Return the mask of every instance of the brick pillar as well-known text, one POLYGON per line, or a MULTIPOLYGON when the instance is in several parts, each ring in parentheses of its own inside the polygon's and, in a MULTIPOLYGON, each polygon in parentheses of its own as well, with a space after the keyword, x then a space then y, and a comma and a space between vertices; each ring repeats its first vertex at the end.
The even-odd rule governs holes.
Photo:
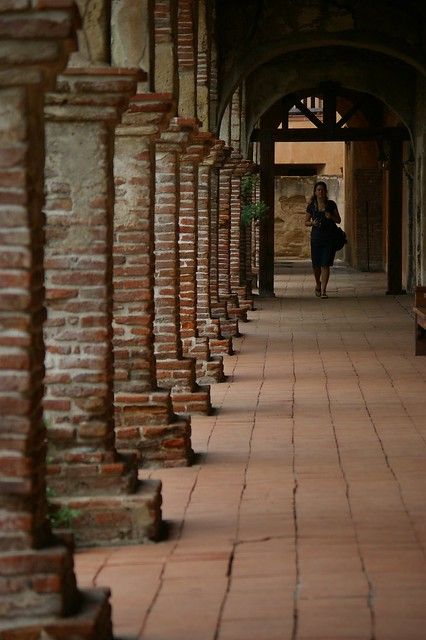
POLYGON ((250 224, 244 226, 243 231, 243 241, 245 244, 245 277, 251 292, 255 286, 256 288, 256 283, 253 271, 253 264, 252 260, 253 254, 253 244, 254 226, 252 221, 250 224))
POLYGON ((231 178, 234 168, 233 163, 228 160, 221 169, 219 176, 219 211, 218 222, 219 226, 218 231, 218 283, 219 299, 228 300, 231 294, 230 283, 230 207, 231 185, 231 178))
POLYGON ((212 313, 213 271, 212 260, 214 253, 211 243, 212 237, 211 233, 213 214, 212 183, 215 163, 223 145, 220 141, 215 141, 214 145, 210 150, 209 155, 200 163, 198 171, 198 236, 197 249, 198 253, 197 260, 197 324, 199 335, 208 337, 211 354, 233 354, 232 337, 223 337, 220 318, 213 318, 212 313))
POLYGON ((217 151, 217 160, 214 162, 210 178, 210 269, 210 301, 212 316, 217 317, 226 313, 226 305, 220 306, 219 297, 219 289, 218 252, 219 208, 219 169, 224 151, 224 145, 223 141, 219 141, 215 148, 217 151))
POLYGON ((114 310, 115 428, 118 450, 122 452, 135 452, 142 466, 175 466, 188 465, 192 458, 190 417, 177 417, 173 412, 170 390, 157 390, 153 327, 154 317, 154 238, 155 172, 154 141, 168 125, 172 104, 170 94, 147 94, 135 95, 116 130, 115 158, 114 162, 116 193, 114 213, 114 310))
POLYGON ((251 161, 240 159, 235 165, 235 170, 231 177, 230 218, 230 284, 231 292, 238 294, 238 307, 246 310, 253 309, 253 304, 252 293, 248 283, 245 277, 246 256, 245 255, 246 244, 241 222, 241 180, 244 175, 248 173, 251 165, 251 161))
POLYGON ((239 337, 238 318, 230 318, 228 314, 228 302, 219 296, 219 234, 220 172, 231 152, 230 148, 225 146, 224 141, 219 141, 220 144, 215 145, 216 156, 211 177, 211 204, 210 237, 211 254, 210 265, 210 285, 211 311, 213 318, 220 318, 221 332, 224 337, 239 337))
POLYGON ((155 230, 155 315, 154 324, 157 379, 159 386, 171 389, 173 405, 176 412, 196 412, 207 413, 211 411, 209 386, 201 390, 196 383, 195 359, 183 357, 179 304, 180 296, 180 265, 178 241, 179 237, 180 175, 180 156, 185 150, 188 138, 192 130, 192 124, 185 128, 183 119, 173 118, 168 130, 162 133, 160 139, 156 141, 156 177, 155 230))
POLYGON ((0 5, 0 21, 3 39, 0 66, 0 119, 2 132, 0 142, 0 222, 2 230, 0 241, 0 322, 1 328, 0 389, 0 486, 0 573, 2 586, 0 597, 0 637, 5 640, 48 637, 65 639, 112 640, 111 615, 108 590, 79 591, 76 586, 72 552, 52 536, 46 498, 46 430, 42 413, 44 362, 44 348, 42 326, 45 317, 44 306, 43 244, 44 240, 43 200, 44 130, 43 118, 44 94, 56 72, 64 66, 74 39, 75 15, 71 4, 62 3, 60 8, 44 3, 43 10, 30 9, 28 2, 14 13, 12 2, 0 5), (46 36, 46 23, 54 25, 54 36, 46 36))
POLYGON ((181 155, 180 174, 179 239, 180 285, 180 326, 184 356, 196 357, 196 376, 198 384, 203 385, 220 382, 224 379, 223 366, 223 358, 219 356, 212 357, 210 351, 210 342, 208 336, 198 334, 197 313, 198 243, 198 217, 199 213, 198 190, 198 168, 201 161, 209 150, 211 136, 207 134, 200 134, 194 121, 194 130, 188 141, 185 152, 181 155))
POLYGON ((45 409, 48 421, 49 452, 48 483, 54 495, 53 504, 78 510, 80 515, 70 524, 79 545, 134 543, 158 537, 161 521, 161 483, 154 481, 139 483, 137 476, 138 469, 135 456, 119 456, 115 448, 113 394, 112 306, 112 227, 114 196, 113 169, 114 128, 135 89, 137 76, 129 71, 104 67, 99 69, 70 68, 57 80, 57 91, 47 95, 46 118, 47 159, 46 164, 46 254, 45 258, 48 319, 46 324, 47 368, 45 409))
POLYGON ((218 262, 219 284, 219 299, 227 302, 227 313, 232 318, 237 318, 242 321, 247 321, 247 310, 239 307, 238 298, 238 294, 233 292, 231 288, 231 211, 232 185, 232 179, 235 173, 239 171, 239 165, 240 157, 234 158, 231 156, 224 164, 220 171, 219 184, 219 223, 218 262))
MULTIPOLYGON (((251 248, 252 250, 251 257, 253 280, 253 285, 258 287, 259 273, 259 258, 260 236, 260 226, 259 221, 253 221, 251 226, 252 232, 252 239, 251 248)), ((255 190, 255 199, 257 202, 260 198, 260 183, 257 183, 255 190)))

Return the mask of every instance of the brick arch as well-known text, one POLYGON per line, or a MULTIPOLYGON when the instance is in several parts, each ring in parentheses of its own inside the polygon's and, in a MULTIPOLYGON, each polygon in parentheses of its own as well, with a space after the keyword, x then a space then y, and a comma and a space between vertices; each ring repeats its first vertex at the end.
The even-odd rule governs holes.
POLYGON ((280 98, 295 91, 303 91, 318 85, 322 81, 339 82, 342 87, 371 95, 386 105, 391 111, 395 112, 411 133, 415 118, 413 100, 409 97, 415 94, 416 76, 412 69, 390 58, 369 53, 368 58, 360 59, 355 57, 353 49, 338 48, 319 54, 318 50, 304 51, 303 55, 294 53, 277 59, 257 70, 246 79, 247 140, 249 140, 252 129, 261 116, 280 98), (395 78, 390 84, 389 77, 395 78))
POLYGON ((244 12, 237 11, 236 3, 217 0, 217 30, 219 46, 219 67, 221 71, 221 90, 219 99, 218 120, 222 117, 223 111, 237 85, 261 66, 285 54, 313 49, 327 50, 331 47, 352 47, 361 53, 365 51, 384 55, 404 63, 423 76, 426 76, 426 67, 421 52, 421 37, 418 33, 418 25, 424 14, 424 9, 420 8, 409 10, 380 0, 369 7, 347 3, 345 8, 335 3, 312 3, 308 11, 301 3, 286 3, 285 8, 280 0, 268 0, 260 4, 253 0, 245 5, 244 12), (395 24, 398 24, 398 34, 395 33, 395 24))

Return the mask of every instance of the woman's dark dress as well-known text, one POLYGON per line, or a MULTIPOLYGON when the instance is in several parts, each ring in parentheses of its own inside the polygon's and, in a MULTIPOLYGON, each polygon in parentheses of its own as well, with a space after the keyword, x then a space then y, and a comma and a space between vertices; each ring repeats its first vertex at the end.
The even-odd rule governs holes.
POLYGON ((319 225, 311 227, 311 252, 312 266, 315 268, 326 266, 333 266, 336 251, 333 247, 333 235, 335 227, 335 222, 325 217, 326 212, 332 213, 337 210, 336 202, 328 199, 324 211, 319 211, 315 202, 308 204, 307 211, 313 220, 319 221, 319 225))

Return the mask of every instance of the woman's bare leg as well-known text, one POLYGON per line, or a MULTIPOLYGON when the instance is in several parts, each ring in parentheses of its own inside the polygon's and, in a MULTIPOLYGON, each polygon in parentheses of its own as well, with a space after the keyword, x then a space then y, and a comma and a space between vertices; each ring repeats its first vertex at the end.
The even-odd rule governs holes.
POLYGON ((320 268, 320 281, 322 294, 326 294, 327 285, 329 280, 330 272, 330 268, 329 266, 325 266, 320 268))
POLYGON ((321 290, 321 267, 313 267, 313 271, 316 283, 316 290, 321 290))

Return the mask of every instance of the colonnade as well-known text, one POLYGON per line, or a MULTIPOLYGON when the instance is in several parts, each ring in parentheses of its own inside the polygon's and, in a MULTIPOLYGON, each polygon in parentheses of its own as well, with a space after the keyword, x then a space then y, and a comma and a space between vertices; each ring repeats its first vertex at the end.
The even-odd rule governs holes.
MULTIPOLYGON (((119 63, 132 58, 119 27, 130 24, 125 2, 111 11, 117 21, 110 31, 121 44, 120 52, 100 45, 84 10, 80 18, 72 2, 27 3, 11 0, 0 7, 0 23, 5 33, 5 53, 0 59, 1 170, 0 213, 0 306, 1 510, 0 563, 3 586, 0 598, 0 638, 18 640, 44 631, 53 638, 112 638, 108 590, 82 592, 76 587, 72 548, 57 526, 55 515, 77 513, 70 523, 76 545, 129 544, 158 539, 161 531, 161 482, 138 480, 138 467, 184 466, 192 463, 191 414, 211 412, 210 384, 224 380, 223 354, 232 354, 232 342, 253 303, 251 289, 255 277, 252 226, 241 227, 241 178, 255 169, 228 136, 220 140, 209 129, 214 103, 213 42, 208 42, 209 2, 156 0, 149 16, 147 3, 141 2, 138 15, 153 26, 149 36, 152 53, 148 70, 119 63)), ((240 138, 241 115, 232 128, 233 140, 240 138)), ((104 38, 112 26, 104 24, 104 38)))

